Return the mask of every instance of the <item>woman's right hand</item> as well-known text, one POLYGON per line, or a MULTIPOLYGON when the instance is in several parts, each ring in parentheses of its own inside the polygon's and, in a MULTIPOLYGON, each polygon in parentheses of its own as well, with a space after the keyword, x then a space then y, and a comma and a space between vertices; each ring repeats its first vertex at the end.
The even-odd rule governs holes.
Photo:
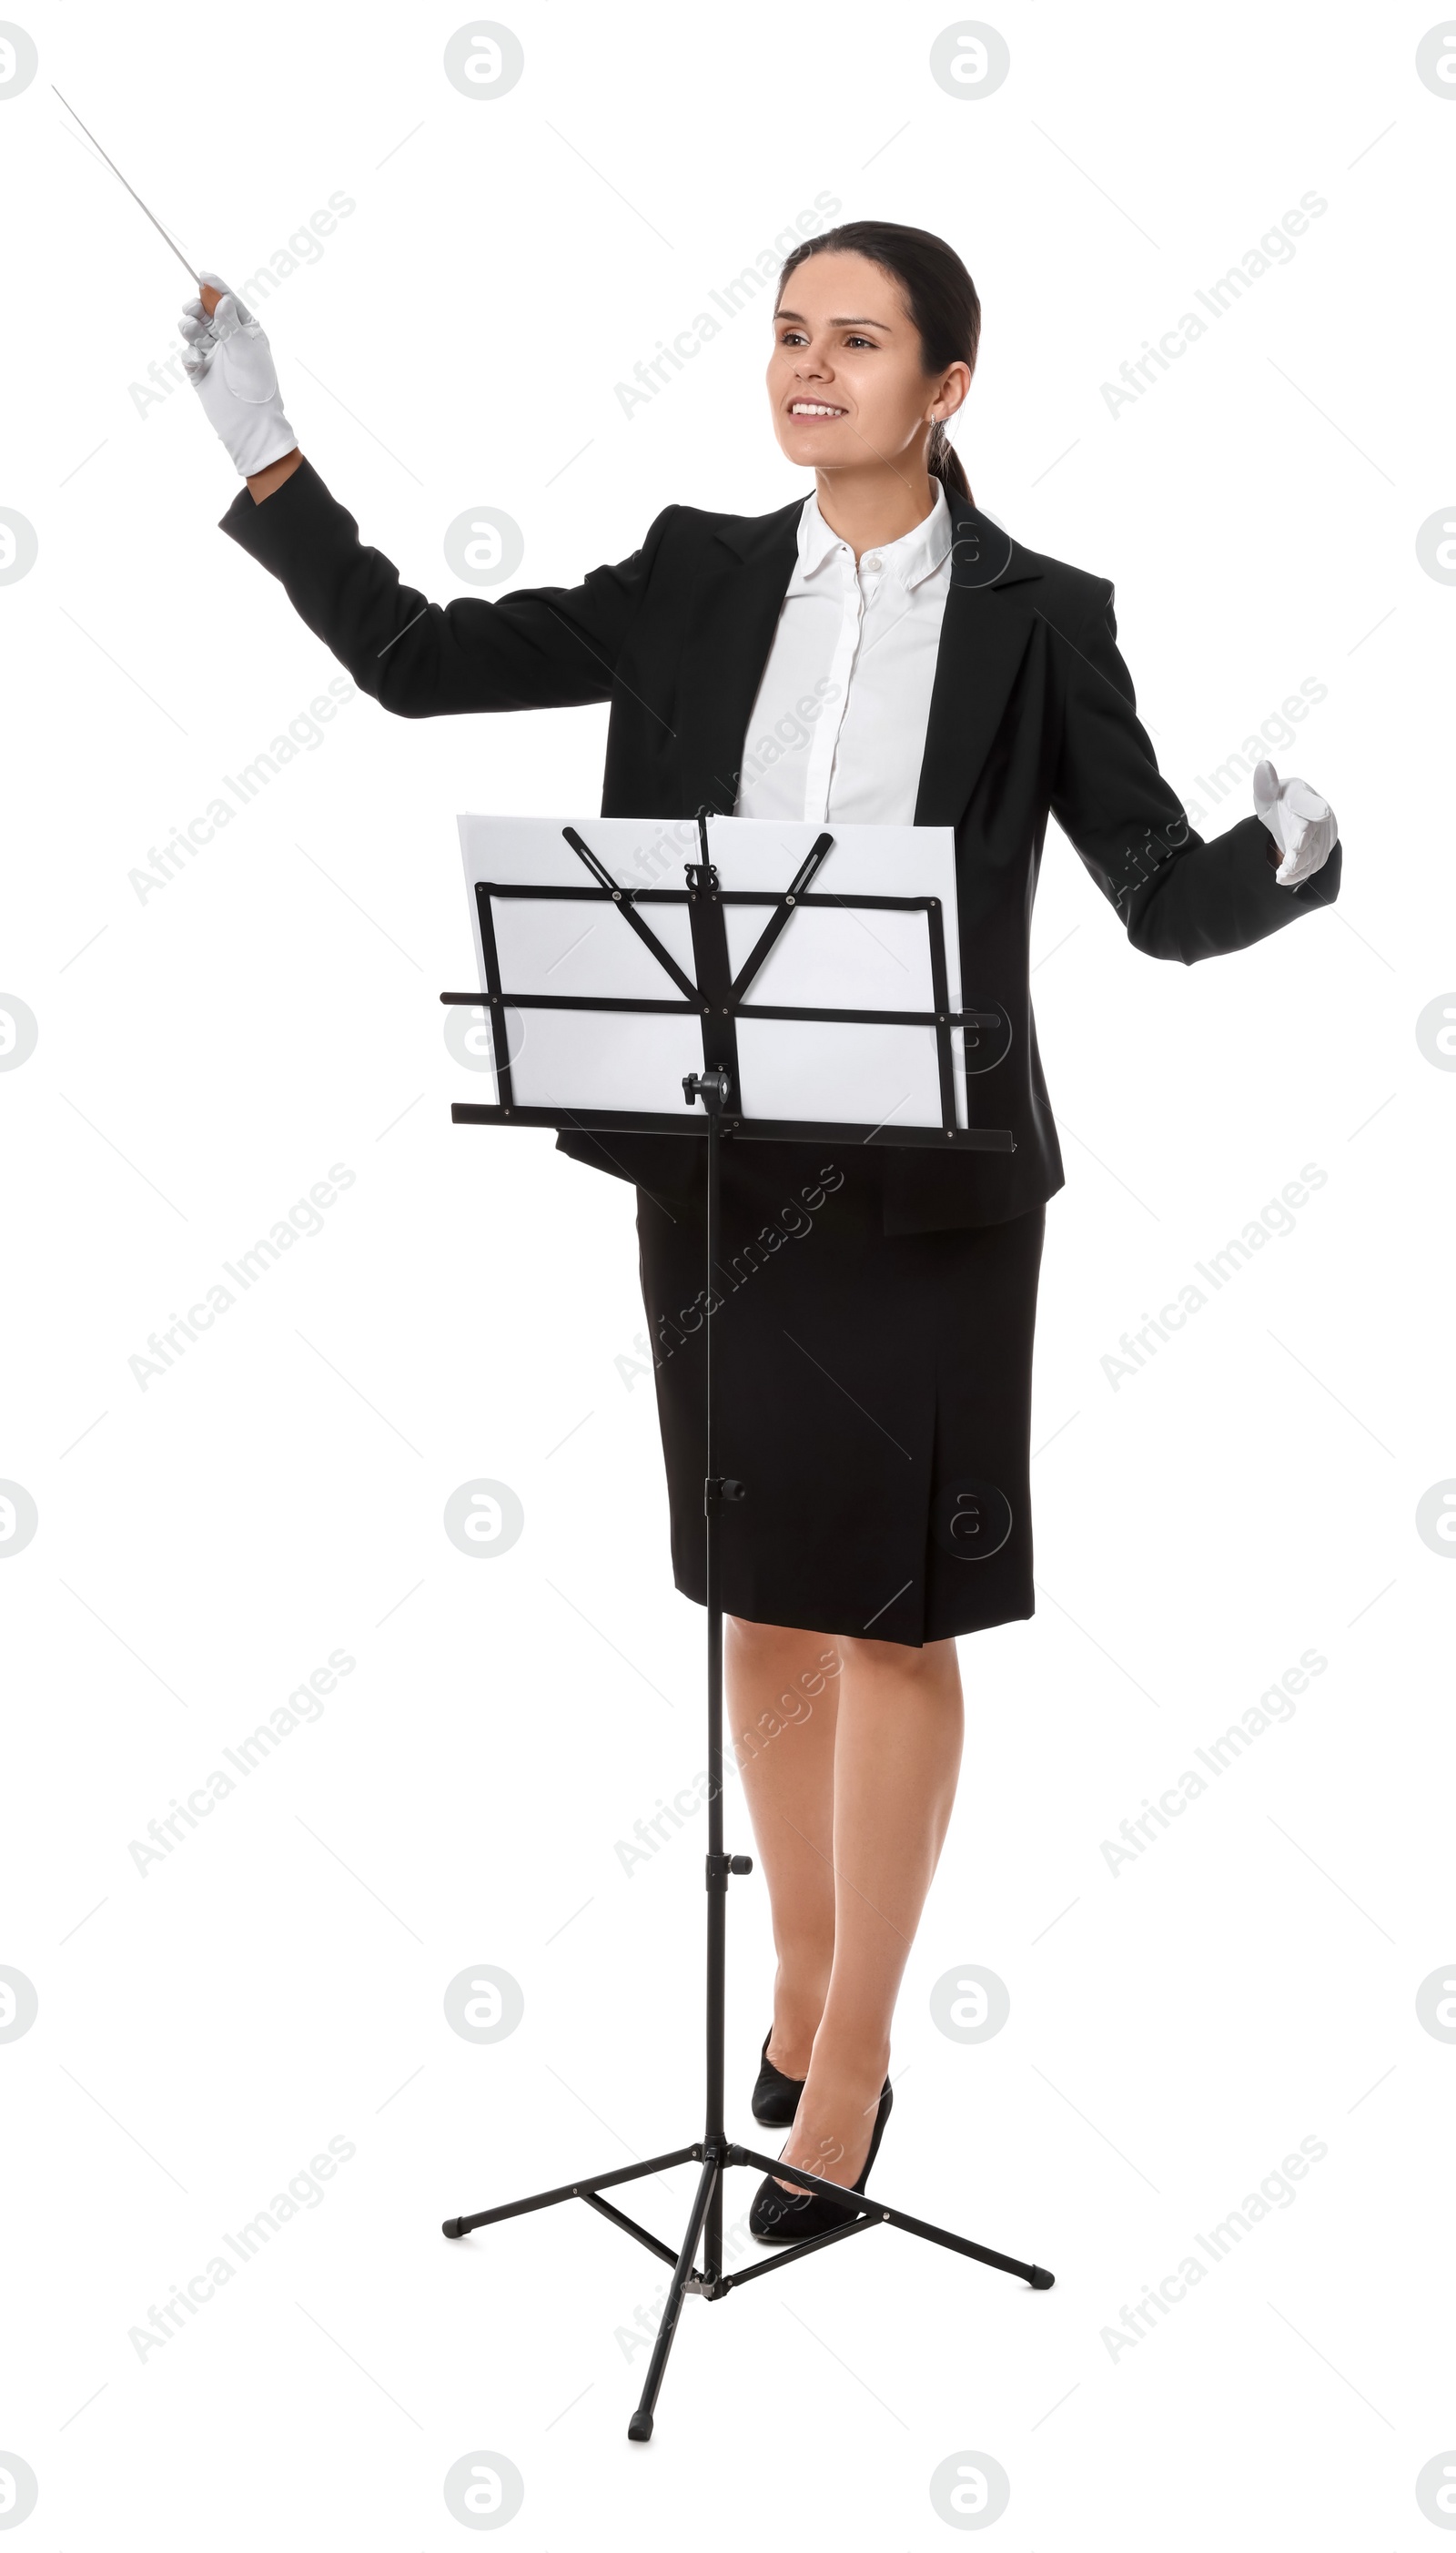
POLYGON ((213 426, 257 499, 269 493, 299 461, 294 431, 284 415, 271 347, 260 323, 218 276, 204 272, 201 278, 215 304, 210 316, 201 298, 186 302, 177 326, 185 342, 182 365, 213 426), (266 476, 269 487, 253 484, 266 476))

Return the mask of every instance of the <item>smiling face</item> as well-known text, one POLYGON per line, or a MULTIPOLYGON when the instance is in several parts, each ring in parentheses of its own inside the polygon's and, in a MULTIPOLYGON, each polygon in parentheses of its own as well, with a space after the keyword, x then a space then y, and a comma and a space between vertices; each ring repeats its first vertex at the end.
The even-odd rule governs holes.
POLYGON ((829 250, 806 259, 788 278, 775 318, 775 341, 766 376, 776 436, 787 459, 820 470, 888 468, 902 479, 923 468, 932 422, 952 416, 964 398, 971 375, 965 363, 954 363, 939 376, 924 373, 922 340, 909 314, 900 283, 882 269, 858 254, 829 250))

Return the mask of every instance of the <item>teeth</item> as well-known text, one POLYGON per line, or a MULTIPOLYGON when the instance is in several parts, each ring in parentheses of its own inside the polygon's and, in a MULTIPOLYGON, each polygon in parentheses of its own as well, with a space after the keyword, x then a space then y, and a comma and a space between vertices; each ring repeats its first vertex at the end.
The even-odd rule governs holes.
POLYGON ((797 401, 792 404, 791 413, 796 415, 813 416, 837 416, 845 413, 844 409, 825 404, 802 401, 797 401))

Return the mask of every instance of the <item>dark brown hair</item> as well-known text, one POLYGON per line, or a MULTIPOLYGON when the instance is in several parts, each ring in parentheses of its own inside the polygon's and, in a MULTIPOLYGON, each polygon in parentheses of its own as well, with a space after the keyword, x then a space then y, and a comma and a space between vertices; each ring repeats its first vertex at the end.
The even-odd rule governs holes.
MULTIPOLYGON (((823 252, 853 253, 865 258, 900 284, 910 316, 921 338, 923 367, 930 377, 960 361, 974 372, 980 331, 980 304, 972 279, 960 259, 940 237, 920 229, 886 222, 851 221, 802 243, 786 259, 780 277, 778 296, 781 301, 791 274, 810 257, 823 252)), ((964 468, 950 442, 943 420, 934 422, 927 458, 929 472, 944 484, 949 498, 974 501, 964 468)))

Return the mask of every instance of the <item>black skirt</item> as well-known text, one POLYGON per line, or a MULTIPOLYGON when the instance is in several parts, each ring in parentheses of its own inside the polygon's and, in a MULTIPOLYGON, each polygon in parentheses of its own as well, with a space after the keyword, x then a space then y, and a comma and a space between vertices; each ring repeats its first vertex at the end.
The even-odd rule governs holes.
POLYGON ((717 1472, 744 1483, 747 1498, 721 1510, 722 1592, 726 1611, 749 1620, 915 1645, 1032 1615, 1034 1608, 1029 1447, 1033 1338, 1045 1206, 996 1224, 886 1237, 876 1161, 730 1141, 724 1145, 722 1244, 711 1296, 706 1274, 706 1164, 688 1188, 638 1193, 639 1254, 670 1500, 673 1573, 679 1591, 705 1604, 704 1343, 711 1318, 716 1368, 717 1472))

